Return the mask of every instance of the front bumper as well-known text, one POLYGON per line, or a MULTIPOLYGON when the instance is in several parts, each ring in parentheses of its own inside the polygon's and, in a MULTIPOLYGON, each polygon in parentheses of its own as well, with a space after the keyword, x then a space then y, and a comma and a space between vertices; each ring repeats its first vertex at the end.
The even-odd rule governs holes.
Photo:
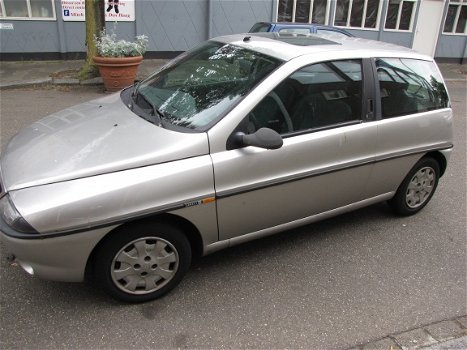
POLYGON ((0 222, 0 238, 5 245, 8 253, 13 254, 17 262, 28 273, 43 279, 59 281, 74 282, 79 282, 84 280, 86 264, 91 253, 94 248, 103 237, 116 226, 107 227, 84 232, 46 238, 40 237, 40 235, 32 234, 29 239, 22 235, 21 238, 11 236, 11 228, 9 229, 4 222, 0 222))

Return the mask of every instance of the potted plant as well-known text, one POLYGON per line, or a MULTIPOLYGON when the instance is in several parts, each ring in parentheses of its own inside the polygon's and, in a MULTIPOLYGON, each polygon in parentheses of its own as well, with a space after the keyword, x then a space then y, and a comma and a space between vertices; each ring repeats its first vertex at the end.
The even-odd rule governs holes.
POLYGON ((99 36, 95 36, 94 38, 97 49, 98 55, 93 58, 96 65, 99 69, 100 74, 103 79, 105 87, 107 91, 117 91, 133 84, 137 71, 138 67, 142 60, 147 47, 148 40, 146 35, 137 36, 135 41, 131 42, 124 40, 116 40, 116 33, 108 34, 104 29, 99 36))

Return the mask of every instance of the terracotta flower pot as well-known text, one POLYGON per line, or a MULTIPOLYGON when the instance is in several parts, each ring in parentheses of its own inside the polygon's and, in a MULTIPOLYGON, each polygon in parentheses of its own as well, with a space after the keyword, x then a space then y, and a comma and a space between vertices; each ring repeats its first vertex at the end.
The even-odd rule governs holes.
POLYGON ((143 58, 142 56, 128 57, 103 57, 97 56, 93 58, 96 65, 99 69, 100 74, 103 79, 106 90, 112 92, 118 91, 133 84, 135 79, 138 67, 143 58))

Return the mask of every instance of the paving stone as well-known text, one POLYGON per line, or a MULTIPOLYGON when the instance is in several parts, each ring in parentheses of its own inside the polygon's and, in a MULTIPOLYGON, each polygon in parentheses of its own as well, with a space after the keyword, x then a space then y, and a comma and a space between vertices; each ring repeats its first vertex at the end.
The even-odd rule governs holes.
POLYGON ((99 85, 103 83, 103 79, 100 77, 96 77, 94 78, 83 80, 79 83, 82 85, 99 85))
POLYGON ((467 328, 467 316, 464 316, 457 318, 457 321, 461 324, 462 324, 464 328, 467 328))
POLYGON ((463 350, 467 349, 467 336, 466 336, 459 338, 448 341, 441 343, 435 344, 431 346, 422 348, 424 350, 463 350))
POLYGON ((64 79, 59 78, 55 79, 54 77, 53 82, 54 84, 59 85, 75 85, 80 83, 79 79, 64 78, 64 79))
POLYGON ((372 343, 367 344, 363 346, 363 350, 399 350, 401 349, 393 339, 389 338, 384 338, 380 340, 372 343))
POLYGON ((401 345, 403 350, 408 350, 417 349, 421 347, 430 345, 438 343, 432 336, 422 329, 416 329, 414 330, 398 334, 393 337, 397 342, 397 343, 401 345))
POLYGON ((425 327, 425 330, 434 337, 437 341, 443 341, 453 339, 461 336, 465 334, 463 329, 455 320, 451 320, 449 321, 444 321, 433 324, 425 327))

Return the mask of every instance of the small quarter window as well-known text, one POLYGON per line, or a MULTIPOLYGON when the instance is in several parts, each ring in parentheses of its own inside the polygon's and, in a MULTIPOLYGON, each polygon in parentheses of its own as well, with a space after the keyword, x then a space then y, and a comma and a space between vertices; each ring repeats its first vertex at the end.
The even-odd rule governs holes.
POLYGON ((378 76, 380 87, 382 111, 383 118, 388 118, 423 112, 448 107, 449 105, 448 95, 445 87, 440 75, 433 62, 424 61, 412 59, 399 59, 385 58, 376 60, 378 76))

